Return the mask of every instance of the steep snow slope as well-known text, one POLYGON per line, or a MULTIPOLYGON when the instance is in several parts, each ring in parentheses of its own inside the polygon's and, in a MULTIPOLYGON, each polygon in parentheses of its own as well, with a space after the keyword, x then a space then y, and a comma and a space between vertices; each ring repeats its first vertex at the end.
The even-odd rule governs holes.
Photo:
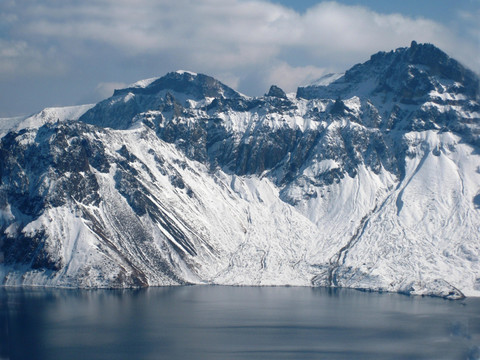
MULTIPOLYGON (((10 193, 0 219, 6 228, 2 256, 11 266, 2 268, 5 285, 22 284, 69 286, 117 286, 158 285, 209 282, 235 284, 278 285, 282 284, 309 285, 311 270, 302 258, 309 247, 315 247, 318 229, 293 208, 280 200, 275 186, 268 179, 242 178, 219 171, 213 174, 204 166, 188 159, 172 146, 161 141, 150 128, 140 125, 134 129, 121 132, 95 130, 80 124, 41 127, 40 134, 30 131, 16 137, 11 151, 22 149, 28 156, 27 162, 50 163, 48 176, 39 174, 37 183, 27 183, 23 193, 10 193), (23 261, 32 264, 31 268, 16 266, 23 261), (39 211, 28 213, 25 208, 33 209, 38 205, 39 211), (60 137, 63 142, 53 145, 53 140, 60 137), (21 222, 17 213, 24 214, 21 222)), ((10 176, 17 165, 9 162, 5 167, 10 176)))
MULTIPOLYGON (((480 243, 479 238, 480 214, 474 200, 480 188, 479 157, 476 149, 461 142, 457 135, 433 131, 407 133, 405 137, 410 144, 408 151, 411 157, 407 159, 405 177, 395 185, 395 189, 376 197, 376 201, 364 202, 370 208, 349 239, 346 235, 337 246, 342 249, 332 256, 333 260, 327 272, 315 280, 318 284, 373 289, 382 289, 421 294, 439 293, 445 295, 451 290, 447 284, 454 285, 467 295, 479 295, 479 265, 480 243)), ((307 208, 318 207, 315 201, 306 205, 307 208)), ((362 181, 363 190, 373 182, 362 181)), ((324 227, 323 219, 317 223, 320 228, 324 227)), ((343 216, 352 212, 343 210, 343 216)))
POLYGON ((433 46, 412 43, 411 47, 378 54, 340 76, 298 90, 295 99, 273 85, 265 97, 253 98, 244 96, 208 76, 181 71, 135 83, 85 112, 77 122, 55 122, 4 136, 0 149, 0 232, 3 283, 58 286, 113 287, 202 283, 258 285, 294 285, 337 286, 458 298, 464 295, 480 296, 480 118, 479 77, 433 46))

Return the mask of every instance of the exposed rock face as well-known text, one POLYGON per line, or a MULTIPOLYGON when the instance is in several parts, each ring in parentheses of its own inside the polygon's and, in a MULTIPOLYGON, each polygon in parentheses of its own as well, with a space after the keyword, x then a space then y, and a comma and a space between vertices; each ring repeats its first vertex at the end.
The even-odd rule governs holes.
POLYGON ((338 286, 434 295, 453 298, 480 293, 479 193, 480 189, 480 119, 479 77, 433 46, 412 43, 411 47, 373 55, 370 60, 351 69, 329 84, 298 88, 296 99, 273 85, 265 97, 248 98, 208 76, 182 71, 134 84, 92 107, 77 121, 52 123, 4 136, 0 148, 0 244, 3 258, 2 281, 6 284, 34 284, 89 287, 118 287, 194 283, 338 286))
POLYGON ((126 129, 132 125, 132 121, 136 115, 148 109, 150 110, 157 109, 165 111, 172 111, 175 115, 180 115, 182 110, 176 100, 174 95, 180 95, 180 99, 190 99, 194 101, 200 101, 206 98, 239 98, 242 96, 232 89, 213 78, 205 75, 182 71, 170 73, 153 81, 146 86, 140 82, 124 89, 116 90, 111 98, 101 102, 81 117, 81 121, 105 127, 110 127, 116 129, 126 129))
POLYGON ((471 115, 479 112, 478 102, 480 98, 480 84, 478 76, 431 44, 419 45, 413 41, 411 47, 399 49, 387 53, 381 52, 374 55, 365 63, 356 65, 346 72, 345 75, 327 86, 309 86, 297 89, 297 97, 308 99, 323 98, 348 99, 355 96, 368 101, 383 119, 379 127, 386 130, 418 131, 442 128, 459 133, 470 142, 480 145, 480 130, 478 124, 467 116, 459 116, 455 108, 464 110, 471 115))
POLYGON ((287 97, 286 93, 280 88, 278 86, 274 85, 272 85, 269 90, 269 92, 265 95, 269 97, 274 97, 286 99, 287 97))

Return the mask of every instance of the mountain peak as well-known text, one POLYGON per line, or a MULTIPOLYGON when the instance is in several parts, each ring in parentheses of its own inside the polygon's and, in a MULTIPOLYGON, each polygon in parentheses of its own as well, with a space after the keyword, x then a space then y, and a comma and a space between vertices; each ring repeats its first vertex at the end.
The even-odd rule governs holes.
MULTIPOLYGON (((436 76, 458 82, 463 83, 468 86, 476 84, 478 89, 478 77, 473 72, 466 68, 456 60, 452 58, 443 51, 434 45, 429 43, 420 44, 412 40, 410 47, 396 49, 387 53, 381 52, 372 55, 369 61, 361 65, 363 70, 368 66, 372 67, 389 68, 399 65, 408 66, 423 66, 426 73, 430 76, 436 76)), ((358 66, 357 64, 352 70, 358 66)))
POLYGON ((275 85, 272 85, 269 90, 269 92, 265 95, 269 97, 274 97, 286 99, 287 97, 287 96, 283 89, 275 85))
MULTIPOLYGON (((135 82, 122 89, 118 89, 118 91, 122 91, 126 89, 146 88, 148 87, 153 83, 161 78, 162 77, 151 77, 153 78, 143 79, 135 82)), ((182 75, 187 74, 193 77, 197 76, 199 74, 190 71, 184 70, 178 70, 173 73, 175 73, 179 75, 182 75)))
POLYGON ((156 94, 164 90, 172 91, 190 96, 195 99, 199 99, 207 97, 216 97, 235 98, 240 97, 239 93, 212 77, 203 74, 199 74, 189 71, 180 70, 168 73, 162 77, 148 79, 139 81, 128 87, 123 89, 115 90, 113 97, 118 96, 125 95, 129 93, 135 94, 152 95, 156 94))
POLYGON ((181 75, 187 74, 193 76, 197 76, 198 74, 194 72, 186 70, 178 70, 174 72, 180 75, 181 75))
POLYGON ((433 90, 443 93, 448 88, 454 85, 456 91, 474 99, 479 99, 479 77, 473 72, 432 44, 419 44, 412 40, 410 47, 399 48, 388 52, 381 51, 371 56, 369 60, 363 63, 355 65, 342 76, 329 84, 313 85, 299 88, 296 96, 308 99, 319 97, 349 97, 362 95, 370 98, 379 93, 389 93, 394 97, 410 102, 415 102, 419 99, 425 98, 433 90))
POLYGON ((116 89, 112 97, 100 102, 82 116, 80 120, 90 124, 117 129, 125 129, 131 126, 134 118, 137 114, 162 107, 172 103, 172 99, 181 99, 180 102, 184 105, 190 100, 199 101, 209 98, 229 98, 233 99, 242 98, 241 94, 212 77, 205 75, 183 70, 168 73, 162 77, 141 80, 123 89, 116 89))

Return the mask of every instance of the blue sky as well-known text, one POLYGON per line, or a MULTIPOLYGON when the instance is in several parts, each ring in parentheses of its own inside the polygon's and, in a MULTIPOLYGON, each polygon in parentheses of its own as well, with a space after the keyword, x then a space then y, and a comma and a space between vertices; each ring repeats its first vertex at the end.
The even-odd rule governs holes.
POLYGON ((120 0, 1 0, 0 5, 0 117, 29 114, 48 106, 61 106, 96 102, 111 95, 115 89, 144 78, 159 76, 179 68, 209 74, 247 95, 262 95, 271 84, 277 84, 289 92, 329 72, 343 72, 356 63, 366 61, 372 53, 408 46, 412 40, 432 43, 480 74, 480 0, 409 0, 397 1, 375 0, 303 1, 281 0, 120 0))

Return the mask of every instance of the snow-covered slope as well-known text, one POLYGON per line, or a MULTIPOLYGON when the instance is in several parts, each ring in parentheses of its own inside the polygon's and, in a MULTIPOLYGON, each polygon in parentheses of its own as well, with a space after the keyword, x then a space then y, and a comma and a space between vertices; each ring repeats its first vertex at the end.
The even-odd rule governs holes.
POLYGON ((480 296, 480 114, 478 77, 433 46, 413 43, 411 47, 378 54, 332 81, 299 89, 294 99, 274 85, 264 97, 249 98, 207 76, 181 71, 135 83, 88 110, 76 121, 54 122, 3 136, 0 148, 0 260, 0 278, 5 285, 35 285, 89 287, 114 287, 203 283, 247 285, 293 285, 336 286, 448 297, 480 296))
MULTIPOLYGON (((5 267, 7 284, 37 284, 71 286, 115 286, 158 285, 207 282, 257 284, 309 284, 309 276, 302 276, 306 266, 299 257, 294 264, 291 255, 305 253, 307 245, 315 241, 317 228, 293 208, 278 198, 278 190, 268 179, 242 178, 219 171, 213 174, 203 165, 188 159, 171 145, 160 140, 152 130, 143 125, 121 132, 97 129, 77 123, 66 125, 43 127, 38 133, 32 130, 16 137, 9 152, 23 151, 26 155, 25 161, 43 165, 32 169, 28 178, 16 172, 14 179, 21 179, 23 186, 15 186, 17 193, 10 192, 2 216, 5 232, 3 256, 7 263, 15 263, 12 268, 5 267), (32 265, 27 273, 11 271, 22 261, 32 265), (269 264, 268 271, 261 272, 262 261, 269 264), (45 164, 49 174, 42 174, 45 164)), ((11 156, 3 168, 10 174, 18 169, 18 158, 11 156)))
POLYGON ((92 108, 96 104, 89 104, 87 105, 61 107, 56 107, 46 108, 39 112, 30 116, 24 116, 9 118, 0 118, 0 138, 10 131, 19 131, 28 128, 38 128, 47 123, 70 120, 78 120, 84 113, 92 108))

